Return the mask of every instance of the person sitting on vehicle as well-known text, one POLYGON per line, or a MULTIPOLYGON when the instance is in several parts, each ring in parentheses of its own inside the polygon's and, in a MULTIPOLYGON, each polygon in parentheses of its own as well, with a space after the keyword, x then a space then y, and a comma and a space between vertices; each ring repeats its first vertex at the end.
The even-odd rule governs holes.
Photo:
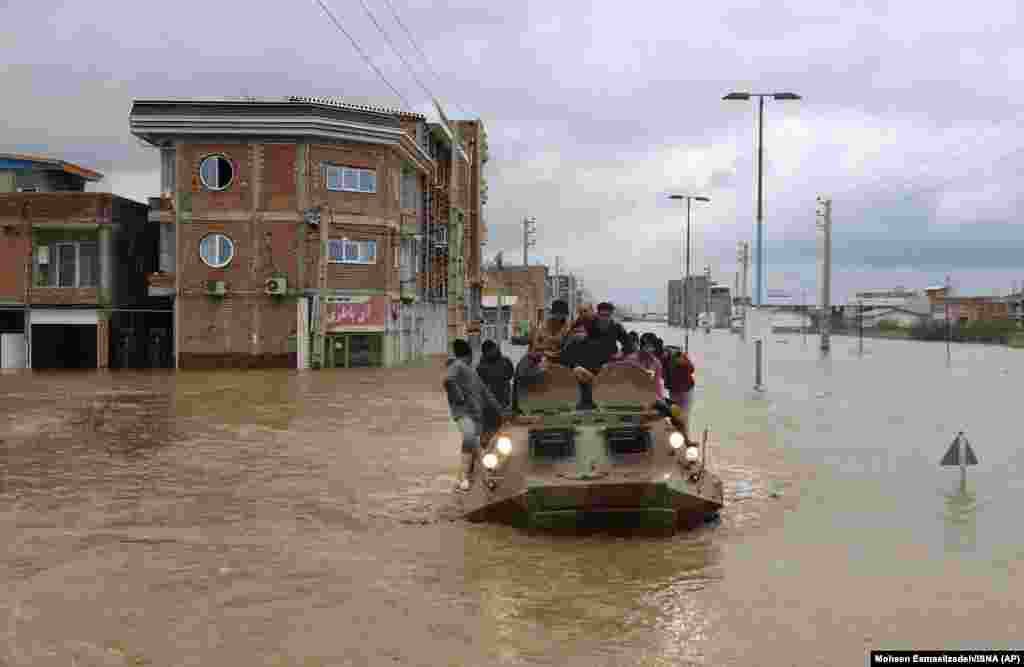
POLYGON ((569 339, 566 343, 584 340, 588 337, 593 326, 595 318, 594 310, 592 305, 588 303, 578 306, 576 319, 572 322, 569 328, 569 339))
POLYGON ((578 409, 593 409, 592 386, 593 376, 618 353, 618 345, 622 346, 622 352, 627 355, 634 353, 635 348, 624 328, 611 318, 615 308, 611 303, 603 302, 597 306, 597 315, 586 339, 572 343, 563 353, 562 362, 573 370, 581 384, 581 395, 578 409))
POLYGON ((499 345, 494 340, 487 340, 481 345, 482 356, 477 365, 477 373, 498 401, 506 408, 510 405, 511 397, 511 382, 515 374, 515 370, 511 361, 508 357, 503 355, 499 345))
POLYGON ((530 338, 528 353, 535 356, 542 355, 550 363, 559 361, 563 344, 568 333, 569 327, 568 319, 569 315, 568 304, 563 300, 559 299, 552 302, 550 316, 547 320, 530 338))
POLYGON ((656 336, 652 333, 646 333, 640 337, 641 347, 638 351, 628 355, 617 355, 608 362, 606 368, 625 366, 638 367, 646 371, 655 382, 656 400, 665 400, 668 396, 662 364, 657 355, 656 336))
POLYGON ((471 477, 475 461, 481 447, 480 437, 487 426, 496 431, 500 424, 503 407, 471 367, 473 354, 469 343, 463 339, 456 339, 452 346, 454 358, 447 360, 443 385, 447 395, 451 415, 462 433, 462 472, 458 487, 459 491, 469 491, 471 484, 471 477))

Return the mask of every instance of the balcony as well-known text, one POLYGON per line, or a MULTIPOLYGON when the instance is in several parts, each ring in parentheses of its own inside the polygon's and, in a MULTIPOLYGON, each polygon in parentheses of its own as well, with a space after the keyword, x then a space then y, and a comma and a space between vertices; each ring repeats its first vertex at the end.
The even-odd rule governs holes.
POLYGON ((158 272, 146 274, 146 282, 149 296, 154 297, 159 297, 174 296, 176 292, 176 277, 175 273, 158 272))
POLYGON ((410 280, 404 280, 400 281, 400 297, 403 303, 414 303, 418 301, 418 296, 419 290, 417 284, 417 280, 412 279, 410 280))
POLYGON ((434 244, 437 246, 448 247, 448 229, 444 227, 440 228, 435 230, 434 235, 434 244))
POLYGON ((152 197, 148 198, 149 211, 148 214, 148 222, 154 222, 170 223, 174 222, 174 217, 173 200, 168 196, 162 197, 152 197))

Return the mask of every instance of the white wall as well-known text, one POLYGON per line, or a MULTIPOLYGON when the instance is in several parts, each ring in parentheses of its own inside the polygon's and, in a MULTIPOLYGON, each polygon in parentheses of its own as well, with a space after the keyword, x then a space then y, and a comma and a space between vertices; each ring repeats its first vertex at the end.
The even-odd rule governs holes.
POLYGON ((7 369, 20 369, 28 367, 27 360, 27 348, 24 334, 18 333, 5 333, 0 336, 0 360, 2 360, 2 368, 7 369))
POLYGON ((415 361, 425 355, 447 353, 447 304, 418 303, 401 306, 400 321, 399 358, 401 362, 415 361))

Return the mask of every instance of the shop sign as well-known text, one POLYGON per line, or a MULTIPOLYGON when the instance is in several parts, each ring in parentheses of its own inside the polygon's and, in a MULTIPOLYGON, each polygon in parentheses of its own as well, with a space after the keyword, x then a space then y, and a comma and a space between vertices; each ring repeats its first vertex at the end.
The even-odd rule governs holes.
POLYGON ((326 298, 326 329, 331 332, 344 331, 384 331, 389 303, 388 296, 332 296, 326 298))

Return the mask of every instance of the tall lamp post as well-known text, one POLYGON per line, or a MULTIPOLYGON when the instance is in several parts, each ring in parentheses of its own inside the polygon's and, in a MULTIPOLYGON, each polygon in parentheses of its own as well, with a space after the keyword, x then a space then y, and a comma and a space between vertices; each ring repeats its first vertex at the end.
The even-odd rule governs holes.
POLYGON ((753 97, 758 98, 757 188, 757 251, 756 293, 755 306, 762 306, 763 282, 765 276, 763 234, 763 197, 762 193, 763 175, 763 126, 764 98, 770 97, 776 100, 801 100, 801 96, 791 92, 771 93, 760 93, 732 92, 725 96, 722 100, 749 100, 753 97))
POLYGON ((670 194, 668 198, 672 200, 686 200, 687 206, 686 229, 686 244, 685 277, 681 285, 682 299, 682 312, 685 341, 684 344, 684 351, 688 353, 689 329, 688 325, 687 298, 686 292, 690 275, 690 219, 691 201, 710 202, 709 198, 705 196, 670 194))

